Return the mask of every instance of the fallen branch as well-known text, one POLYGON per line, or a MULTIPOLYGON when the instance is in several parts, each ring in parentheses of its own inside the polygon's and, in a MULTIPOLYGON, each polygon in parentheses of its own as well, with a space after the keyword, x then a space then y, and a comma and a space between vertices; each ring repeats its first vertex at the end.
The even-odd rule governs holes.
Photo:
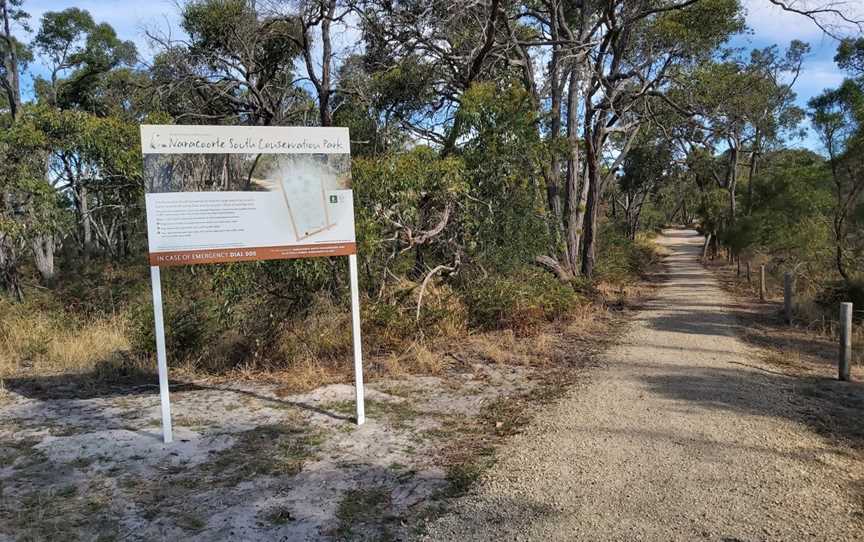
POLYGON ((452 203, 448 203, 445 207, 438 223, 432 229, 424 231, 420 231, 417 236, 414 236, 410 228, 405 228, 407 239, 407 245, 401 252, 405 252, 419 245, 425 244, 433 238, 441 233, 448 224, 452 207, 452 203))
POLYGON ((419 321, 423 297, 428 283, 435 274, 444 271, 455 271, 456 265, 451 266, 439 265, 430 271, 423 280, 418 297, 415 316, 415 320, 419 321))
POLYGON ((456 259, 452 265, 440 265, 428 273, 420 286, 420 293, 417 297, 417 309, 414 315, 414 320, 420 322, 420 308, 423 304, 423 296, 426 292, 426 287, 435 275, 443 271, 454 272, 459 266, 460 258, 457 252, 456 259))
POLYGON ((705 261, 707 257, 707 253, 709 248, 712 236, 712 235, 713 234, 709 233, 708 234, 705 238, 704 246, 703 247, 701 260, 704 262, 705 261))
POLYGON ((564 267, 555 259, 546 255, 542 255, 535 258, 535 263, 546 268, 555 274, 558 279, 562 282, 569 282, 574 278, 571 272, 564 267))

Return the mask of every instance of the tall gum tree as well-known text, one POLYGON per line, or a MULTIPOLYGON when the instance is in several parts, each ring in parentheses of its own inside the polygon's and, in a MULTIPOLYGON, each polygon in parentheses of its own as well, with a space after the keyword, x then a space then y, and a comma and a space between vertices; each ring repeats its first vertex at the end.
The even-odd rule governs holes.
MULTIPOLYGON (((8 120, 5 113, 0 112, 0 126, 5 127, 15 124, 21 112, 21 98, 20 77, 27 61, 32 58, 30 50, 13 36, 13 28, 17 26, 29 31, 28 20, 30 15, 21 8, 22 0, 0 0, 0 79, 0 84, 3 90, 3 99, 0 103, 8 112, 8 120)), ((14 192, 16 180, 9 175, 9 165, 8 160, 0 172, 0 285, 15 298, 22 299, 19 269, 21 227, 17 224, 14 200, 14 192)), ((5 150, 0 143, 0 151, 5 150)))
POLYGON ((590 37, 597 44, 590 49, 586 63, 587 82, 583 105, 583 129, 585 144, 586 180, 589 184, 586 206, 586 225, 582 250, 581 271, 589 279, 595 271, 599 212, 603 190, 625 158, 638 134, 651 100, 659 97, 677 67, 709 55, 733 33, 739 31, 743 24, 740 7, 736 0, 703 0, 699 2, 611 2, 596 13, 596 30, 590 37), (616 145, 610 159, 605 159, 610 143, 616 145))
POLYGON ((835 265, 838 272, 847 282, 859 277, 864 260, 864 236, 861 232, 864 221, 864 71, 859 67, 864 65, 864 42, 850 42, 841 45, 837 58, 838 63, 849 71, 852 77, 846 80, 836 89, 827 90, 809 102, 811 120, 827 152, 835 193, 835 202, 832 225, 835 244, 835 265))

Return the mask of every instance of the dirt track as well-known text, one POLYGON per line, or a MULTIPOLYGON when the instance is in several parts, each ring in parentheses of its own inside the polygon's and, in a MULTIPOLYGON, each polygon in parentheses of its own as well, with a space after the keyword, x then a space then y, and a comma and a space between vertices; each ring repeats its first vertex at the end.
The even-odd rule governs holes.
POLYGON ((736 337, 736 320, 727 307, 732 302, 698 261, 702 238, 690 230, 668 230, 659 240, 668 248, 668 279, 655 298, 638 317, 620 344, 607 353, 604 367, 546 412, 501 451, 501 459, 471 494, 458 501, 453 512, 431 525, 428 540, 710 540, 720 541, 803 540, 864 540, 863 504, 855 494, 864 482, 861 462, 810 430, 789 398, 794 383, 758 363, 759 355, 736 337))

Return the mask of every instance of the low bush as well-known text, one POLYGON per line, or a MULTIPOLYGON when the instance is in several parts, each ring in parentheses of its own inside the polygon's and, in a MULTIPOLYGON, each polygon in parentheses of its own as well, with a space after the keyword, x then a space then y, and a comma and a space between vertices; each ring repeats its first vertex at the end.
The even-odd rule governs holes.
POLYGON ((604 223, 601 229, 600 241, 598 245, 597 262, 597 278, 604 281, 619 285, 636 282, 657 267, 660 258, 655 245, 649 234, 639 233, 633 241, 626 236, 623 226, 610 221, 604 223))
POLYGON ((501 329, 508 328, 518 332, 524 332, 533 328, 541 321, 549 321, 564 317, 579 301, 579 296, 570 285, 562 283, 550 274, 542 270, 525 267, 506 275, 489 276, 469 283, 464 286, 464 297, 468 310, 469 320, 472 325, 481 329, 501 329))
POLYGON ((822 309, 833 316, 837 314, 839 303, 844 302, 848 302, 853 303, 854 317, 859 321, 864 321, 864 280, 854 280, 852 281, 837 281, 824 286, 815 300, 822 309))

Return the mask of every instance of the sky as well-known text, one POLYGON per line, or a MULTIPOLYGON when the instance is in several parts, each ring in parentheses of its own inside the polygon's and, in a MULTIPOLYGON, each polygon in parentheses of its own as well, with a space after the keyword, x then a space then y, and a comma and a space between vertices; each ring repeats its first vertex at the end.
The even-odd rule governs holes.
MULTIPOLYGON (((811 45, 811 52, 804 61, 802 72, 794 89, 798 96, 798 105, 805 107, 808 100, 825 89, 838 86, 845 76, 832 61, 837 46, 836 41, 824 35, 818 27, 808 20, 798 15, 786 12, 764 0, 743 0, 747 14, 747 25, 752 29, 749 34, 734 38, 730 45, 747 49, 763 48, 776 43, 782 50, 795 38, 811 45)), ((145 59, 152 53, 144 33, 148 29, 172 32, 175 37, 182 34, 178 22, 177 0, 140 0, 132 2, 128 0, 25 0, 24 7, 32 16, 32 26, 38 27, 38 20, 44 12, 61 10, 71 6, 88 10, 97 22, 107 22, 114 27, 121 39, 132 39, 145 59)), ((820 150, 820 145, 811 130, 803 141, 790 142, 791 145, 820 150)), ((344 47, 356 41, 356 32, 349 31, 336 36, 344 47)), ((849 0, 847 5, 864 18, 864 0, 849 0)), ((24 95, 32 96, 32 79, 28 77, 25 81, 24 95)), ((30 70, 39 74, 38 62, 30 70)), ((23 40, 29 39, 26 35, 18 33, 23 40)))
MULTIPOLYGON (((836 88, 844 79, 844 74, 833 61, 838 42, 824 34, 814 23, 799 15, 787 12, 765 0, 743 0, 747 12, 746 23, 751 30, 747 35, 734 38, 730 44, 734 47, 743 47, 749 49, 759 49, 776 44, 783 50, 793 40, 798 40, 808 43, 812 51, 805 57, 801 73, 794 87, 797 97, 797 102, 800 107, 805 108, 809 99, 829 88, 836 88)), ((802 141, 791 141, 789 146, 804 147, 819 151, 823 149, 812 130, 808 130, 807 137, 802 141)), ((864 0, 851 0, 847 5, 864 19, 864 0)))

